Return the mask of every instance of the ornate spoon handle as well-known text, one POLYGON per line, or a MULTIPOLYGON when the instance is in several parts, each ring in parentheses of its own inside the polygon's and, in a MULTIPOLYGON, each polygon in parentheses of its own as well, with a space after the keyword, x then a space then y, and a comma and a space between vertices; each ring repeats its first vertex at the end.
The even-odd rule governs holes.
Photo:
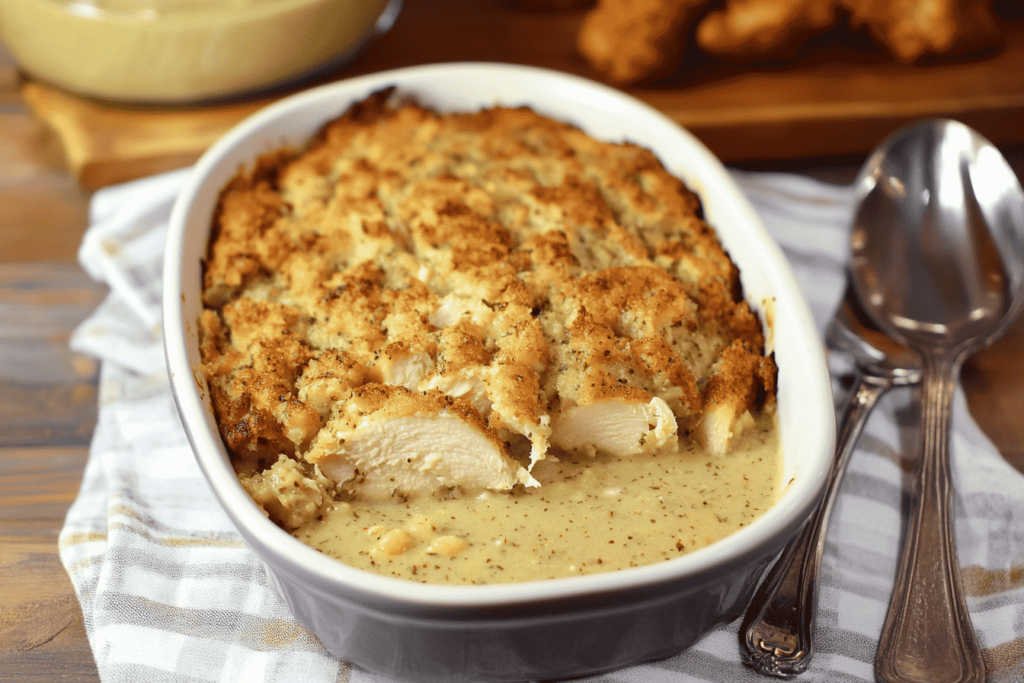
POLYGON ((806 671, 814 652, 813 637, 819 579, 819 569, 824 546, 825 532, 841 479, 868 416, 880 396, 894 384, 890 378, 871 375, 861 371, 843 414, 838 437, 838 447, 825 492, 815 512, 795 541, 788 546, 755 593, 740 629, 740 650, 742 661, 762 674, 788 679, 806 671))
POLYGON ((960 357, 952 355, 926 359, 922 393, 922 448, 913 503, 894 587, 875 660, 876 679, 884 683, 982 683, 985 679, 985 667, 963 594, 952 526, 951 493, 952 488, 948 454, 948 441, 952 403, 960 357))

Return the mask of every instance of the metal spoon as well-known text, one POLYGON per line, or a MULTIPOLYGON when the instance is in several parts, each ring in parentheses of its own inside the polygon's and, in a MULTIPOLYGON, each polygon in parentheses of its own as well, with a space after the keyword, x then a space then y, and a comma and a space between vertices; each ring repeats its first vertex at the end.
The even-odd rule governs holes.
POLYGON ((878 399, 892 387, 914 384, 920 381, 920 360, 917 354, 879 331, 861 310, 852 289, 849 285, 826 331, 826 342, 829 348, 849 354, 855 362, 855 379, 842 414, 835 458, 823 496, 814 514, 796 540, 786 548, 755 593, 740 629, 740 651, 743 662, 762 674, 783 678, 793 678, 807 669, 814 654, 813 641, 820 568, 825 542, 825 532, 842 477, 867 418, 878 399))
POLYGON ((889 609, 875 658, 876 679, 885 682, 962 683, 985 680, 985 667, 963 594, 951 523, 951 480, 947 444, 953 395, 960 366, 968 354, 997 337, 1014 320, 1024 300, 1024 192, 1006 161, 989 142, 965 125, 949 120, 930 120, 895 132, 872 154, 858 178, 856 193, 859 200, 851 234, 853 285, 864 308, 879 327, 918 351, 923 358, 921 449, 908 526, 889 609))

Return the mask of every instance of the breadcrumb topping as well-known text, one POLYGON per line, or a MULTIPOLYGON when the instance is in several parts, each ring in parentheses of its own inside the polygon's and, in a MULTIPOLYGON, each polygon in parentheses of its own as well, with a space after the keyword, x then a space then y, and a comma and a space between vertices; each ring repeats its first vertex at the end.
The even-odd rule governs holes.
MULTIPOLYGON (((696 437, 710 452, 724 452, 742 416, 773 402, 776 368, 765 352, 761 321, 743 300, 738 271, 702 216, 700 200, 649 151, 635 144, 598 142, 575 127, 522 108, 493 108, 471 113, 441 113, 396 97, 391 89, 374 94, 324 126, 307 148, 265 154, 222 189, 205 264, 201 352, 220 431, 242 476, 252 478, 287 457, 299 463, 310 480, 336 471, 340 490, 357 495, 361 479, 351 462, 371 463, 370 455, 347 450, 347 437, 401 418, 423 430, 450 423, 418 419, 443 414, 456 419, 491 448, 496 469, 469 482, 438 481, 437 487, 495 488, 537 484, 528 471, 561 443, 574 450, 616 450, 587 440, 578 417, 593 414, 614 421, 615 410, 573 411, 581 406, 625 406, 624 415, 658 415, 657 435, 633 434, 630 440, 650 449, 696 437), (572 423, 573 436, 559 439, 558 425, 572 423)), ((398 484, 385 495, 411 495, 398 484)))

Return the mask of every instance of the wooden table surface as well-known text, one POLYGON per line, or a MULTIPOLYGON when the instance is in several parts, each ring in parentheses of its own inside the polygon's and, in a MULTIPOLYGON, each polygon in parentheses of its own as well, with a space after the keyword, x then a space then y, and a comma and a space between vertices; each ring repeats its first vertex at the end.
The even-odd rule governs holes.
MULTIPOLYGON (((68 507, 76 497, 96 416, 98 364, 68 351, 68 338, 76 326, 105 296, 105 288, 92 282, 75 263, 76 251, 87 224, 89 193, 69 169, 60 139, 32 114, 23 97, 22 83, 12 58, 0 44, 0 673, 10 681, 93 681, 98 678, 77 600, 57 554, 56 540, 68 507)), ((580 13, 530 14, 508 2, 479 0, 444 4, 423 0, 409 0, 393 32, 334 78, 401 65, 449 59, 482 59, 530 63, 589 75, 570 43, 580 13)), ((822 111, 838 111, 834 98, 809 91, 798 70, 777 73, 778 99, 802 100, 803 107, 760 107, 761 113, 742 110, 764 88, 764 71, 749 75, 710 66, 705 75, 640 93, 678 118, 690 114, 696 123, 719 120, 693 107, 695 88, 714 93, 723 108, 733 112, 733 126, 741 117, 764 117, 762 132, 793 134, 793 120, 813 118, 822 126, 822 111), (735 83, 747 77, 747 95, 735 83)), ((961 376, 975 417, 1006 458, 1024 472, 1024 321, 1020 319, 1003 339, 970 359, 961 376)), ((921 107, 897 102, 877 116, 851 106, 838 118, 857 130, 827 156, 819 144, 803 154, 728 160, 756 168, 795 171, 838 180, 848 180, 862 159, 870 136, 922 112, 921 107)), ((1005 139, 1004 149, 1021 177, 1024 164, 1023 100, 993 76, 989 85, 974 83, 971 98, 953 91, 949 101, 930 100, 928 113, 956 114, 958 96, 969 121, 1005 139)), ((896 69, 871 56, 876 75, 896 69)), ((742 131, 748 141, 759 134, 748 119, 742 131)), ((821 77, 821 62, 807 67, 815 80, 821 77)), ((969 67, 984 72, 983 61, 969 67)))

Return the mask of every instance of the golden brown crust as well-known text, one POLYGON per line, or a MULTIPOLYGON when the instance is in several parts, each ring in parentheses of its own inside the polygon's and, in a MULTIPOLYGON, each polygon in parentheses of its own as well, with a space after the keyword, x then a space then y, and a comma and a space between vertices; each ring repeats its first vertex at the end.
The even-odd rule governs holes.
POLYGON ((581 27, 578 39, 579 50, 595 68, 614 83, 629 83, 656 79, 668 74, 678 65, 682 55, 689 26, 700 12, 712 0, 599 0, 596 7, 588 12, 581 27))
POLYGON ((1002 44, 1002 33, 992 9, 992 0, 838 0, 850 14, 850 24, 853 29, 865 28, 875 41, 904 63, 912 63, 930 56, 946 56, 962 54, 996 46, 1002 44))
POLYGON ((695 39, 699 47, 708 54, 727 61, 742 62, 790 57, 800 45, 812 36, 820 34, 838 25, 841 19, 837 0, 726 0, 722 8, 709 13, 698 24, 695 39))
POLYGON ((914 63, 930 57, 952 57, 998 47, 1005 41, 992 0, 601 0, 586 15, 577 36, 577 50, 602 77, 618 86, 664 78, 679 68, 689 41, 712 58, 738 63, 791 58, 810 38, 826 34, 842 24, 849 31, 865 30, 873 41, 903 63, 914 63), (696 31, 688 29, 696 21, 696 31))
POLYGON ((308 150, 262 157, 252 172, 239 174, 223 191, 204 275, 206 306, 201 325, 204 366, 224 440, 237 457, 269 467, 281 453, 319 461, 330 453, 310 453, 310 442, 335 443, 369 414, 375 420, 444 410, 470 425, 507 455, 528 444, 530 463, 545 457, 555 415, 576 406, 614 399, 647 404, 657 398, 669 406, 683 435, 700 420, 706 404, 727 395, 747 409, 773 393, 772 360, 764 357, 761 323, 741 297, 738 271, 702 216, 699 198, 643 147, 598 142, 572 126, 539 116, 528 109, 491 109, 473 114, 441 114, 376 95, 323 128, 308 150), (328 424, 333 436, 317 440, 328 424))

